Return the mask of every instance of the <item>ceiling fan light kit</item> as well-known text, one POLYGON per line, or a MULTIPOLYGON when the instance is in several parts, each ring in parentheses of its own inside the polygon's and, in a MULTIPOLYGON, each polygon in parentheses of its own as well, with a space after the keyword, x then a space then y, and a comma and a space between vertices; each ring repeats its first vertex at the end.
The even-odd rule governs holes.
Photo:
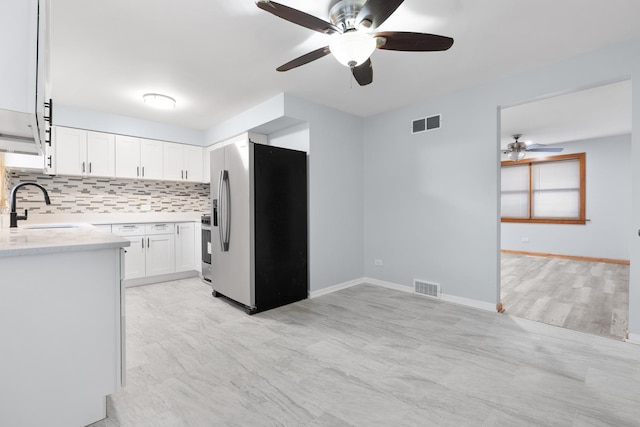
POLYGON ((371 56, 376 47, 376 39, 369 34, 357 31, 351 31, 340 34, 333 34, 329 47, 331 52, 340 63, 351 68, 361 65, 371 56))
POLYGON ((331 53, 342 64, 351 68, 353 76, 361 86, 369 85, 373 79, 373 71, 370 57, 375 49, 414 52, 441 51, 449 49, 453 45, 454 39, 448 37, 431 34, 410 32, 395 32, 369 33, 379 27, 405 0, 333 0, 328 13, 331 23, 293 8, 268 0, 260 0, 255 3, 259 8, 283 19, 306 28, 332 36, 329 46, 322 47, 299 57, 277 68, 277 71, 287 71, 321 58, 331 53))
POLYGON ((502 154, 506 155, 509 160, 516 162, 521 160, 525 157, 527 152, 559 152, 563 151, 563 148, 557 147, 547 147, 541 144, 534 144, 528 145, 524 142, 518 140, 522 137, 522 134, 515 134, 511 136, 514 138, 514 142, 508 144, 506 150, 502 151, 502 154))

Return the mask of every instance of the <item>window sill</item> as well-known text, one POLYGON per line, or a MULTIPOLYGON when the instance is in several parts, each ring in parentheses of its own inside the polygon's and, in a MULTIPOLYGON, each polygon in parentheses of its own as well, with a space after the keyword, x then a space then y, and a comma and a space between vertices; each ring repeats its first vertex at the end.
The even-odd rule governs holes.
POLYGON ((533 219, 525 218, 501 218, 501 222, 522 223, 531 223, 554 224, 568 224, 585 225, 587 221, 586 219, 553 219, 537 218, 533 219))

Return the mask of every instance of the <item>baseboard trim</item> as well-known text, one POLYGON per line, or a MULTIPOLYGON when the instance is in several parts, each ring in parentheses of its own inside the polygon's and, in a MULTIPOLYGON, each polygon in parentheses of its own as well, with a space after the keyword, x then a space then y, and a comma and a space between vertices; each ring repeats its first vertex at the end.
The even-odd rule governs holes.
POLYGON ((382 287, 399 291, 409 293, 413 293, 413 287, 406 286, 391 282, 381 280, 367 277, 360 279, 365 283, 376 285, 382 287))
POLYGON ((445 294, 441 294, 441 300, 447 302, 479 309, 486 311, 497 312, 496 305, 495 303, 490 303, 478 300, 470 299, 462 297, 445 294))
POLYGON ((308 295, 310 299, 319 297, 328 294, 341 290, 349 288, 363 283, 362 279, 354 279, 354 280, 338 284, 325 288, 315 291, 310 291, 308 295))
POLYGON ((558 254, 534 252, 522 251, 504 249, 500 252, 507 254, 521 255, 530 256, 549 257, 554 258, 574 260, 592 262, 598 262, 615 264, 624 265, 630 265, 630 261, 628 260, 606 258, 594 257, 575 256, 558 254))
POLYGON ((640 345, 640 334, 636 334, 630 333, 629 332, 628 337, 625 341, 632 344, 636 345, 640 345))
MULTIPOLYGON (((363 284, 369 284, 403 292, 414 294, 414 291, 412 287, 368 277, 363 277, 315 291, 309 293, 309 298, 314 298, 358 285, 363 284)), ((441 294, 440 298, 434 298, 434 299, 449 303, 475 308, 487 311, 496 312, 496 307, 495 303, 491 303, 445 294, 441 294)))
POLYGON ((191 271, 182 272, 176 273, 172 273, 164 275, 160 275, 133 279, 127 279, 123 281, 126 288, 132 287, 163 282, 184 279, 198 276, 197 271, 193 270, 191 271))

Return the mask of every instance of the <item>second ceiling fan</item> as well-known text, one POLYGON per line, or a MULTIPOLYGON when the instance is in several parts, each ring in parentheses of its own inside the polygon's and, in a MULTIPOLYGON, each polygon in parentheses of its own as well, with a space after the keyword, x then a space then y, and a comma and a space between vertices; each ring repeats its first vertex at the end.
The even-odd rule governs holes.
POLYGON ((319 32, 333 36, 329 44, 299 57, 277 68, 277 71, 287 71, 321 58, 332 53, 340 63, 350 68, 356 81, 362 86, 370 84, 373 80, 373 71, 370 57, 375 49, 419 52, 448 50, 453 44, 454 40, 449 37, 425 33, 407 32, 387 32, 371 33, 380 26, 405 0, 333 0, 328 11, 331 23, 293 8, 268 0, 261 0, 256 3, 259 8, 288 21, 319 32))

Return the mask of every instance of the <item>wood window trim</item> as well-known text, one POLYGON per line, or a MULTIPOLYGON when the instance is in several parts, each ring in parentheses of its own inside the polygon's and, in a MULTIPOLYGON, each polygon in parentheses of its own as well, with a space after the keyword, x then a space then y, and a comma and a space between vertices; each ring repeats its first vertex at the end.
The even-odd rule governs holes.
POLYGON ((532 218, 533 202, 533 175, 531 172, 531 167, 529 167, 529 218, 521 218, 501 217, 501 222, 522 223, 568 224, 578 224, 583 225, 587 223, 586 214, 586 153, 575 153, 562 155, 542 157, 527 158, 517 161, 513 161, 509 160, 501 162, 501 166, 508 166, 539 163, 550 163, 567 160, 579 160, 580 187, 579 202, 579 218, 532 218))

